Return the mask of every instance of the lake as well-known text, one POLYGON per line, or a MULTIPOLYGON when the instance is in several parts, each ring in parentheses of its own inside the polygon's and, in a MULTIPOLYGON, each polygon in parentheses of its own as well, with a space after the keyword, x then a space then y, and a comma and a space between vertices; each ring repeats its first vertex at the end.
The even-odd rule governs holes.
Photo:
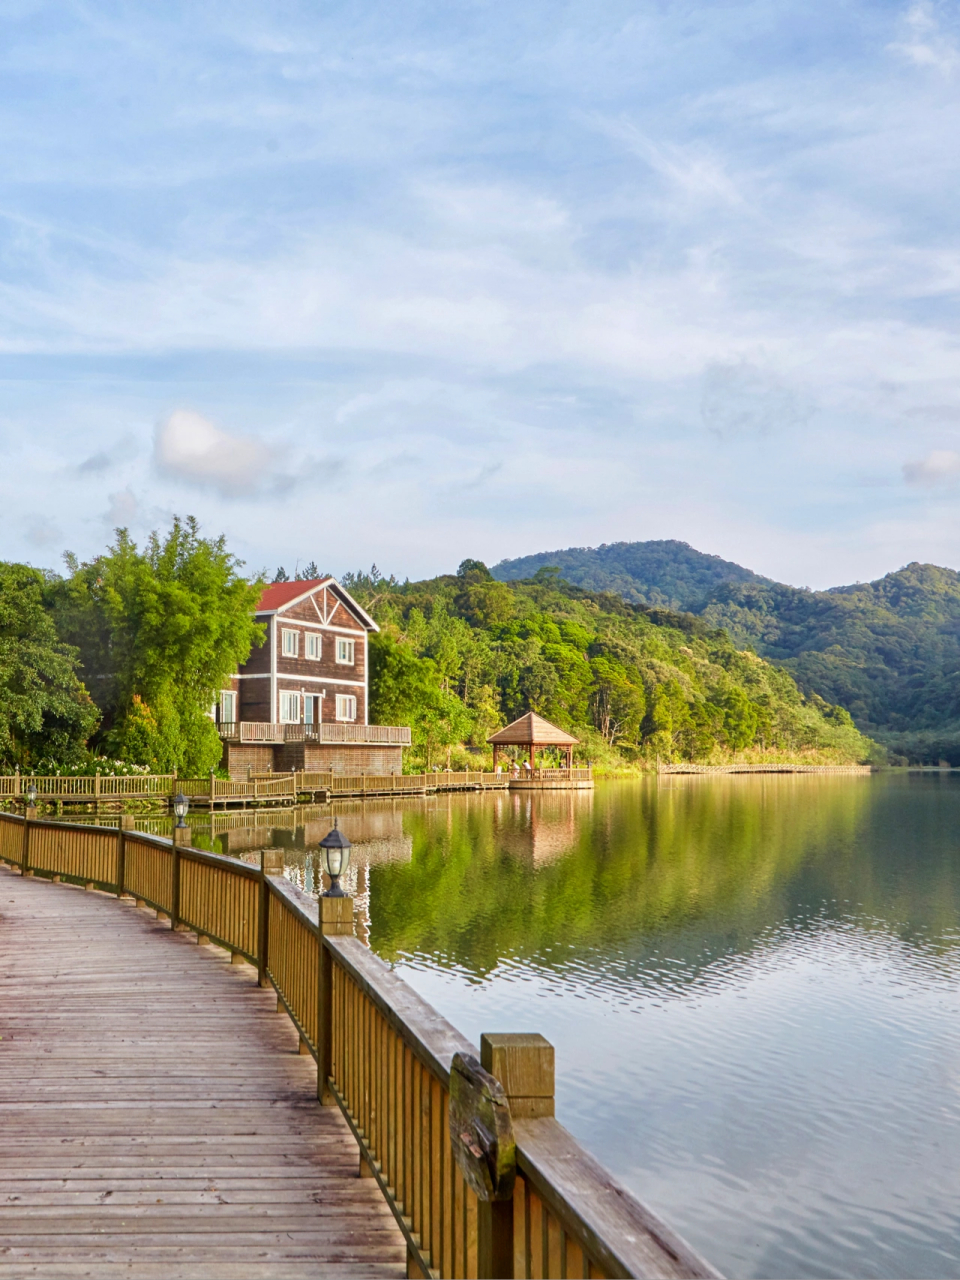
MULTIPOLYGON (((441 796, 416 800, 334 806, 357 849, 349 883, 357 897, 360 932, 377 952, 476 1043, 484 1030, 539 1030, 557 1046, 557 1116, 614 1172, 729 1277, 960 1276, 960 774, 890 772, 869 777, 805 776, 674 777, 599 784, 594 792, 441 796)), ((223 851, 247 855, 261 846, 282 847, 289 876, 308 889, 316 888, 316 843, 329 827, 329 808, 276 817, 217 816, 206 838, 223 851)))

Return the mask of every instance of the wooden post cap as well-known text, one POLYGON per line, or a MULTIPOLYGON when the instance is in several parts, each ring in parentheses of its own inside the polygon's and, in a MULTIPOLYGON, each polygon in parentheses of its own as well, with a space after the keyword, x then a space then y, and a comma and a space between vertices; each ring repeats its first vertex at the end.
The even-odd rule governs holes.
POLYGON ((264 874, 283 875, 284 869, 284 848, 268 847, 262 851, 262 861, 264 874))
POLYGON ((539 1033, 484 1033, 481 1037, 481 1065, 500 1082, 508 1098, 512 1115, 517 1119, 551 1117, 555 1114, 554 1098, 555 1064, 554 1047, 539 1033))
POLYGON ((354 904, 354 899, 348 896, 336 897, 320 896, 319 901, 321 931, 326 934, 352 934, 354 930, 353 920, 354 904))

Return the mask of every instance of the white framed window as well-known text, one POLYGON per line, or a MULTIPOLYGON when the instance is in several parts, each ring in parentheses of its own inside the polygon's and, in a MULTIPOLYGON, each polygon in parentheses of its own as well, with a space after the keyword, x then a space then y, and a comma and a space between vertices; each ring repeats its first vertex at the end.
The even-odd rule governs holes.
POLYGON ((352 721, 356 720, 356 708, 357 706, 356 697, 351 695, 336 695, 336 719, 339 721, 352 721))
POLYGON ((280 691, 280 723, 300 723, 300 693, 280 691))
POLYGON ((281 632, 282 641, 281 648, 282 655, 286 657, 298 657, 298 651, 299 631, 283 628, 281 632))
POLYGON ((220 718, 222 723, 235 723, 237 719, 237 692, 230 690, 223 690, 221 693, 220 704, 220 718))
POLYGON ((336 662, 344 664, 353 664, 355 661, 355 640, 339 637, 336 640, 336 662))
POLYGON ((309 659, 321 659, 321 637, 318 633, 312 632, 307 632, 305 638, 305 656, 309 659))
POLYGON ((310 725, 314 724, 314 709, 316 698, 311 695, 305 695, 303 701, 303 715, 305 724, 310 725))

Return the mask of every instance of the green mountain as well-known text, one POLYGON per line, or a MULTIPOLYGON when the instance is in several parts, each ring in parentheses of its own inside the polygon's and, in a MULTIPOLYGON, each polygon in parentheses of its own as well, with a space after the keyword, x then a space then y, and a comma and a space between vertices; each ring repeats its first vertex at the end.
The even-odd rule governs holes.
POLYGON ((684 542, 665 540, 644 542, 605 544, 597 548, 573 548, 502 561, 491 570, 495 579, 506 582, 532 578, 541 569, 556 567, 565 580, 589 590, 617 593, 632 603, 698 613, 716 588, 728 583, 766 583, 770 581, 732 562, 697 551, 684 542))
POLYGON ((693 615, 626 602, 617 594, 583 590, 543 568, 532 580, 498 583, 479 561, 464 561, 457 574, 414 583, 362 574, 345 574, 342 581, 379 622, 382 631, 371 639, 371 713, 375 722, 411 725, 415 733, 410 763, 424 769, 448 760, 469 768, 470 750, 482 749, 489 732, 532 709, 571 731, 582 741, 581 757, 610 766, 674 759, 721 763, 729 759, 821 763, 860 762, 878 758, 878 746, 858 732, 847 712, 812 693, 804 695, 788 672, 736 647, 724 631, 693 615))
POLYGON ((678 542, 647 542, 556 552, 495 565, 493 573, 499 579, 514 579, 531 563, 559 566, 562 575, 588 589, 617 580, 620 594, 647 604, 666 596, 673 607, 695 613, 711 626, 724 629, 738 648, 749 648, 790 672, 804 691, 846 708, 862 731, 882 742, 890 751, 911 761, 960 763, 960 574, 950 569, 914 563, 875 582, 815 592, 780 584, 678 542))

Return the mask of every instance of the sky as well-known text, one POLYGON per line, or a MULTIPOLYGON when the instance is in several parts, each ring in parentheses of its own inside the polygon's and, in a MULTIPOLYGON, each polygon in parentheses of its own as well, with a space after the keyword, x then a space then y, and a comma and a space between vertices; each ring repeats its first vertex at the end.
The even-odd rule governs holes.
POLYGON ((370 567, 412 578, 453 571, 459 562, 627 540, 678 538, 785 582, 820 587, 874 578, 917 559, 960 568, 960 218, 960 3, 779 0, 381 3, 10 3, 0 3, 0 482, 4 557, 57 569, 63 550, 93 557, 122 525, 139 540, 177 515, 196 514, 207 534, 223 533, 250 573, 316 562, 325 573, 370 567))

